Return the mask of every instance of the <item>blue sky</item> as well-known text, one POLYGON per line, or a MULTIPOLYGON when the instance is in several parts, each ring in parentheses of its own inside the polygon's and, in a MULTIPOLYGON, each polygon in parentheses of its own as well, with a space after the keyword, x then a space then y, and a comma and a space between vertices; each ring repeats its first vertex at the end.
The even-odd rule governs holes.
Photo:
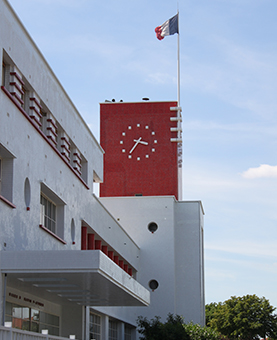
MULTIPOLYGON (((181 84, 181 104, 183 112, 183 200, 202 200, 205 212, 205 263, 206 303, 223 301, 234 295, 256 294, 268 298, 271 304, 277 307, 277 196, 277 39, 277 0, 185 0, 179 2, 180 20, 181 84)), ((170 1, 96 0, 10 0, 11 4, 96 137, 99 141, 99 103, 107 99, 138 101, 147 96, 153 101, 177 99, 177 36, 170 36, 159 42, 155 37, 154 28, 177 13, 177 3, 170 1)))

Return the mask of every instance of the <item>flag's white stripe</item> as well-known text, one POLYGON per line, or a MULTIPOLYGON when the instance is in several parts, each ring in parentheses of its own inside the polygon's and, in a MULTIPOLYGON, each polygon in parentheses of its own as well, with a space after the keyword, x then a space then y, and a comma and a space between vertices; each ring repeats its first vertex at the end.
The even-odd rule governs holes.
POLYGON ((165 36, 170 35, 169 26, 170 19, 168 20, 161 25, 161 36, 165 36))

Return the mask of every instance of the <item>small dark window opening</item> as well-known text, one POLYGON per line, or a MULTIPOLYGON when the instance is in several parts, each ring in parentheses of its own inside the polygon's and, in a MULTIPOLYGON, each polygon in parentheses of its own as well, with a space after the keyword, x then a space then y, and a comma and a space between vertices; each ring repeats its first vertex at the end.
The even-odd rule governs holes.
POLYGON ((152 233, 156 232, 158 228, 158 225, 154 222, 152 222, 148 224, 148 230, 152 233))
POLYGON ((153 280, 149 281, 149 288, 153 291, 157 289, 159 285, 159 284, 156 280, 153 280))

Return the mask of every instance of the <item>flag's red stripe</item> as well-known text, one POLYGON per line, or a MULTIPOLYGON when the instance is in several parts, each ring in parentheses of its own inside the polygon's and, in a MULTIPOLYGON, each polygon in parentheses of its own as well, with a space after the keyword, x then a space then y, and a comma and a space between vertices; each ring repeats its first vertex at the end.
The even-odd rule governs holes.
POLYGON ((159 26, 155 28, 156 35, 159 40, 165 39, 163 38, 165 37, 161 36, 162 30, 161 31, 161 26, 159 26))

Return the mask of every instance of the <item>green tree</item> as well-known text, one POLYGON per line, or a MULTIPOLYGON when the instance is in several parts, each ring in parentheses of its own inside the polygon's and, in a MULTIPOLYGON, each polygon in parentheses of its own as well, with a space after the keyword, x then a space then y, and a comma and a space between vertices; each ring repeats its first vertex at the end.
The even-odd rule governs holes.
POLYGON ((209 327, 203 327, 198 324, 188 323, 190 324, 185 324, 183 325, 190 338, 190 340, 225 340, 223 336, 220 333, 209 327))
POLYGON ((217 303, 213 302, 214 303, 207 304, 205 307, 206 326, 209 327, 210 327, 210 323, 214 316, 214 314, 218 307, 221 303, 217 303))
POLYGON ((146 340, 190 340, 189 336, 183 326, 184 321, 182 317, 177 315, 169 314, 165 323, 160 322, 160 317, 157 316, 149 321, 147 318, 139 317, 137 322, 138 324, 138 332, 142 335, 139 339, 146 340))
POLYGON ((223 336, 220 333, 209 327, 203 327, 197 324, 189 323, 185 325, 183 318, 177 315, 169 314, 167 319, 165 323, 161 322, 159 317, 154 318, 149 321, 147 318, 139 317, 137 323, 138 321, 138 331, 142 336, 139 338, 142 340, 225 340, 223 336))
POLYGON ((277 340, 277 315, 274 314, 275 308, 271 306, 268 300, 263 297, 260 298, 255 295, 247 295, 242 297, 236 297, 234 296, 222 303, 216 304, 211 304, 206 306, 207 316, 207 321, 210 327, 214 329, 230 339, 236 339, 249 340, 269 337, 277 340))

